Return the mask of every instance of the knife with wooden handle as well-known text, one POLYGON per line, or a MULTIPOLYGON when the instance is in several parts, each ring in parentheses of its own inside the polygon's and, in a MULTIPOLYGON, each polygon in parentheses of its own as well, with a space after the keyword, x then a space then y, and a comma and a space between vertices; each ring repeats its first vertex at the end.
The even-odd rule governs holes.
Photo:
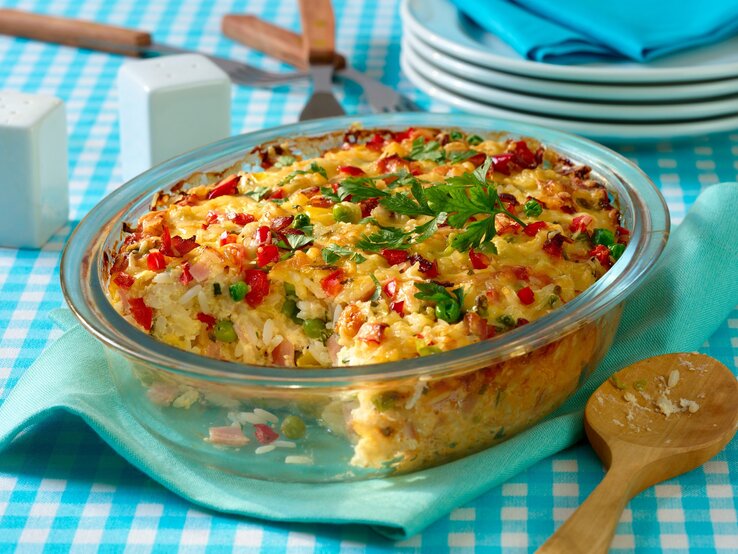
MULTIPOLYGON (((252 15, 226 14, 222 19, 222 31, 224 35, 241 44, 254 50, 259 51, 301 69, 306 70, 309 66, 309 62, 304 56, 302 36, 252 15)), ((346 65, 346 58, 337 51, 334 55, 334 62, 336 69, 343 69, 346 65)))
MULTIPOLYGON (((193 52, 190 50, 154 42, 150 33, 144 31, 74 19, 32 13, 9 9, 0 9, 0 34, 87 49, 142 58, 193 52)), ((272 73, 232 60, 199 52, 195 52, 208 58, 226 72, 233 82, 248 85, 258 85, 271 86, 304 79, 305 73, 272 73)))
POLYGON ((0 9, 0 34, 14 36, 41 41, 131 56, 138 56, 141 49, 153 45, 151 34, 147 32, 91 22, 38 14, 9 9, 0 9))
MULTIPOLYGON (((228 14, 222 18, 222 32, 233 40, 253 49, 300 68, 308 68, 308 61, 303 57, 302 36, 252 15, 228 14)), ((420 108, 407 98, 368 75, 358 71, 349 66, 344 56, 335 52, 335 62, 338 75, 353 81, 362 87, 372 108, 377 112, 418 111, 420 108)))

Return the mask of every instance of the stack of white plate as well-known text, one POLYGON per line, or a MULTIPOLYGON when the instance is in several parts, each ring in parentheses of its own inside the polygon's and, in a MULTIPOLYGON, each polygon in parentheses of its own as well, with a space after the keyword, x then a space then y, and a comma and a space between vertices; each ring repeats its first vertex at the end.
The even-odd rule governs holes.
POLYGON ((571 65, 545 64, 524 59, 499 38, 475 25, 462 15, 449 0, 403 0, 401 11, 403 22, 402 69, 412 82, 429 95, 464 111, 549 126, 603 140, 648 140, 677 138, 738 129, 738 37, 720 43, 642 64, 623 62, 571 65))

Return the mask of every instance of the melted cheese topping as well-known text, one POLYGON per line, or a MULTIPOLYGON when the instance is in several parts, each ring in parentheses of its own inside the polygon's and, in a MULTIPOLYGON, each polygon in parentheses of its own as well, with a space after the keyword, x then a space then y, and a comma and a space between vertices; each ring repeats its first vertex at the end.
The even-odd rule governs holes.
POLYGON ((577 296, 607 271, 628 237, 603 185, 590 178, 587 167, 577 166, 533 141, 479 141, 437 130, 423 129, 374 136, 365 144, 349 144, 313 159, 299 160, 284 154, 275 166, 263 171, 233 175, 211 185, 197 187, 142 216, 112 260, 109 297, 118 311, 159 340, 210 357, 263 365, 332 366, 377 363, 431 354, 476 342, 539 318, 577 296), (404 248, 361 248, 362 239, 391 227, 409 232, 432 219, 430 215, 401 215, 381 205, 384 198, 404 193, 412 199, 409 174, 425 189, 446 184, 449 178, 471 174, 489 157, 488 187, 495 187, 505 209, 525 226, 504 214, 492 215, 497 235, 473 250, 453 248, 453 239, 490 214, 479 213, 459 228, 442 223, 430 237, 404 248), (458 317, 439 316, 440 301, 417 297, 423 283, 435 283, 446 290, 451 301, 463 295, 458 317), (367 176, 382 198, 340 201, 342 182, 367 176), (533 199, 543 210, 525 209, 533 199), (243 283, 251 288, 242 300, 243 283))

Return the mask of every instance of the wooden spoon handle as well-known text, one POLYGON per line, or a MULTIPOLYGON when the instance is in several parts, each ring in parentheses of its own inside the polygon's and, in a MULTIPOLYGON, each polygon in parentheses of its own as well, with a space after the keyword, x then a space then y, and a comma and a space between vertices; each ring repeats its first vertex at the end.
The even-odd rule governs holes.
POLYGON ((303 56, 312 63, 325 64, 333 63, 335 48, 335 25, 333 12, 330 0, 299 0, 303 38, 303 56))
POLYGON ((151 35, 146 32, 79 20, 31 13, 8 9, 0 9, 0 34, 7 35, 107 52, 137 56, 136 50, 127 47, 137 47, 150 45, 152 41, 151 35))
POLYGON ((632 494, 629 483, 634 471, 611 468, 603 480, 564 524, 537 550, 537 554, 607 554, 620 517, 632 494))
MULTIPOLYGON (((302 37, 298 34, 278 26, 252 15, 228 14, 222 17, 222 31, 227 37, 248 47, 290 64, 304 70, 308 68, 309 63, 303 52, 302 37)), ((342 55, 336 52, 334 60, 337 70, 346 66, 346 58, 342 55)))

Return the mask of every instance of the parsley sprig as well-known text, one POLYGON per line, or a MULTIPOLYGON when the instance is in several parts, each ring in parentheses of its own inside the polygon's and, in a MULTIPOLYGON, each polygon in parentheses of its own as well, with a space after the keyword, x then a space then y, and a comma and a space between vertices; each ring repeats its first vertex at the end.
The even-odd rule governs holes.
POLYGON ((473 172, 450 178, 444 183, 424 188, 418 180, 410 185, 410 194, 402 192, 386 196, 379 203, 387 209, 409 217, 429 216, 434 218, 408 232, 394 228, 383 228, 378 232, 368 236, 362 236, 357 246, 364 249, 375 250, 382 248, 407 248, 411 245, 427 239, 436 231, 439 224, 446 222, 452 227, 464 230, 452 239, 451 246, 460 251, 465 251, 471 248, 477 248, 484 243, 490 245, 496 233, 495 218, 497 214, 504 214, 525 228, 525 223, 508 211, 500 199, 494 184, 488 181, 486 176, 492 160, 489 158, 473 172), (485 217, 466 225, 469 219, 480 215, 485 217))
POLYGON ((309 168, 305 170, 296 170, 288 174, 277 186, 282 186, 290 182, 296 177, 300 175, 312 174, 315 173, 320 174, 323 178, 327 180, 328 178, 326 170, 321 166, 314 162, 312 162, 309 168))
POLYGON ((437 317, 449 323, 456 323, 461 317, 464 293, 463 288, 458 288, 449 292, 446 288, 439 284, 434 282, 416 282, 415 287, 419 290, 414 296, 421 300, 431 301, 435 303, 435 312, 437 317))
POLYGON ((356 263, 360 264, 367 260, 365 257, 359 253, 354 251, 350 248, 334 244, 330 244, 321 250, 321 254, 324 261, 328 264, 332 265, 343 258, 347 258, 356 263))

